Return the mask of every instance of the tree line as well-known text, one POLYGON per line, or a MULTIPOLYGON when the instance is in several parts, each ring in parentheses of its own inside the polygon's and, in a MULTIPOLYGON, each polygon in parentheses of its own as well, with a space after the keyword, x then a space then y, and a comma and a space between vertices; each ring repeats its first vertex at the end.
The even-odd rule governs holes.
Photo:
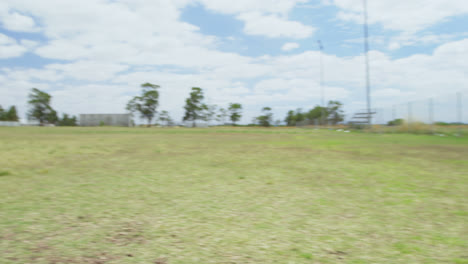
POLYGON ((15 106, 11 106, 8 110, 4 110, 2 106, 0 104, 0 121, 19 121, 19 117, 18 117, 16 108, 15 106))
MULTIPOLYGON (((226 107, 222 107, 205 103, 203 89, 199 87, 192 87, 188 97, 186 98, 184 108, 185 112, 182 121, 187 122, 194 127, 197 126, 197 122, 207 122, 209 126, 213 121, 225 125, 229 120, 232 125, 237 125, 237 123, 242 117, 242 112, 243 106, 239 103, 229 103, 226 107)), ((159 92, 160 86, 149 83, 145 83, 141 85, 141 94, 133 97, 126 105, 126 110, 133 114, 137 114, 141 118, 145 120, 148 126, 151 126, 155 120, 162 125, 170 126, 175 124, 168 111, 164 110, 158 111, 160 94, 159 92)), ((27 114, 28 119, 38 121, 40 125, 51 124, 61 126, 77 126, 77 117, 64 113, 59 117, 56 111, 52 108, 51 103, 52 96, 49 94, 36 88, 32 88, 28 96, 28 103, 30 107, 27 114)), ((341 103, 337 101, 329 101, 327 107, 317 106, 308 111, 304 112, 300 109, 288 111, 286 118, 284 120, 287 126, 295 126, 305 122, 318 124, 322 125, 327 124, 336 124, 343 121, 344 116, 341 103)), ((267 127, 274 125, 279 125, 283 122, 280 120, 273 121, 272 107, 263 107, 260 115, 254 118, 251 125, 255 125, 267 127)), ((0 105, 0 121, 18 121, 16 106, 11 106, 7 112, 0 105)))
MULTIPOLYGON (((227 108, 220 107, 216 105, 209 105, 204 102, 204 96, 202 88, 196 87, 192 87, 191 91, 187 99, 185 100, 183 121, 191 123, 194 128, 196 125, 197 121, 203 121, 208 123, 215 121, 225 124, 228 117, 234 126, 242 118, 242 105, 238 103, 230 103, 227 108)), ((159 90, 161 86, 149 83, 145 83, 141 85, 142 90, 141 95, 133 97, 128 103, 126 109, 134 114, 139 114, 140 118, 145 119, 148 126, 151 126, 154 118, 156 117, 158 113, 157 109, 159 105, 159 90)), ((171 125, 173 122, 168 111, 164 110, 159 114, 159 121, 167 125, 171 125)))
POLYGON ((324 107, 320 106, 316 106, 312 109, 306 112, 303 112, 302 109, 292 110, 288 111, 287 115, 284 121, 289 126, 294 126, 299 125, 304 122, 308 124, 327 125, 327 124, 336 125, 344 120, 344 112, 342 109, 343 104, 338 101, 329 101, 327 106, 324 107))
MULTIPOLYGON (((233 126, 242 118, 242 105, 239 103, 230 103, 227 109, 214 105, 209 105, 204 102, 204 96, 202 88, 198 87, 192 87, 189 97, 185 101, 183 121, 190 122, 195 126, 197 121, 204 121, 209 123, 214 120, 222 124, 226 122, 228 116, 233 126)), ((342 108, 342 104, 338 101, 330 101, 326 107, 317 106, 304 114, 301 109, 289 111, 284 121, 289 126, 295 126, 304 121, 313 122, 323 125, 329 123, 335 125, 344 120, 344 114, 342 108)), ((127 110, 133 113, 139 113, 140 117, 147 120, 148 127, 152 124, 152 120, 157 114, 157 108, 159 105, 159 85, 149 83, 141 84, 142 91, 140 96, 136 96, 127 103, 127 110)), ((273 121, 272 107, 263 107, 261 110, 261 115, 256 117, 252 120, 252 124, 267 127, 280 124, 282 120, 273 121)), ((160 121, 166 122, 166 124, 172 120, 167 111, 162 111, 160 117, 160 121)))

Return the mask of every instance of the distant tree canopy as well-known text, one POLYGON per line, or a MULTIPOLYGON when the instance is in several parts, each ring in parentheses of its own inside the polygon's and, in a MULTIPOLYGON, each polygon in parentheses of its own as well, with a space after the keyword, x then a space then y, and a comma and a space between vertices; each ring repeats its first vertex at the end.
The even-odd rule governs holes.
POLYGON ((285 121, 288 126, 295 126, 299 124, 303 121, 306 121, 310 124, 316 123, 322 125, 329 123, 335 125, 340 122, 344 121, 344 116, 342 108, 342 104, 338 101, 329 101, 327 107, 316 106, 312 109, 304 113, 301 109, 293 110, 288 111, 285 121))
POLYGON ((328 111, 326 107, 319 106, 315 106, 313 109, 309 110, 306 114, 306 119, 310 121, 317 121, 317 124, 324 125, 322 124, 326 124, 328 116, 328 111))
POLYGON ((58 120, 57 113, 50 105, 52 97, 47 93, 40 90, 36 88, 32 88, 32 89, 29 95, 29 99, 28 103, 31 107, 28 113, 29 119, 36 120, 42 125, 47 124, 45 123, 51 124, 55 124, 58 120))
POLYGON ((161 86, 149 83, 145 83, 141 85, 142 91, 141 96, 136 96, 128 102, 127 106, 127 110, 133 113, 138 112, 141 118, 147 119, 148 126, 151 126, 151 122, 156 114, 157 112, 157 108, 159 105, 159 94, 158 89, 161 86))
POLYGON ((268 127, 272 125, 273 119, 273 115, 271 112, 272 109, 269 107, 266 107, 262 108, 262 115, 257 117, 256 116, 256 120, 260 126, 268 127))
POLYGON ((186 99, 186 103, 184 107, 185 110, 185 114, 183 118, 183 121, 190 121, 194 124, 191 126, 195 127, 196 125, 196 120, 202 120, 205 118, 204 111, 207 110, 207 107, 203 102, 204 97, 202 88, 196 87, 192 87, 191 94, 190 92, 189 98, 186 99))
POLYGON ((159 120, 161 123, 167 125, 165 126, 169 126, 173 124, 173 121, 170 116, 168 111, 164 110, 159 114, 159 120))
POLYGON ((235 123, 240 120, 241 116, 242 105, 238 103, 230 103, 230 104, 228 109, 230 113, 229 117, 232 122, 233 125, 237 124, 235 123))
POLYGON ((342 109, 342 103, 338 101, 329 101, 327 108, 327 117, 331 124, 334 125, 335 125, 344 120, 344 112, 342 109))
POLYGON ((15 106, 11 106, 8 111, 5 111, 1 105, 0 106, 0 121, 19 121, 19 119, 16 108, 15 106))
POLYGON ((69 116, 69 115, 64 113, 61 119, 58 120, 57 125, 60 126, 77 126, 77 120, 76 116, 69 116))
POLYGON ((284 121, 285 121, 288 126, 294 126, 299 123, 303 121, 307 118, 307 113, 303 113, 301 108, 300 110, 300 108, 296 110, 296 112, 293 110, 288 111, 287 115, 284 121))

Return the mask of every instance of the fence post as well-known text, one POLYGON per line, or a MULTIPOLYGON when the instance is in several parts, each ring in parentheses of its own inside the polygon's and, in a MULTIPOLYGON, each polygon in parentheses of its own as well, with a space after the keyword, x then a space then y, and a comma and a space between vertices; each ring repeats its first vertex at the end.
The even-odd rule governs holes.
POLYGON ((458 136, 461 136, 462 134, 462 121, 463 123, 462 116, 462 94, 463 93, 459 92, 457 94, 457 114, 459 126, 459 131, 458 136))
POLYGON ((429 118, 431 133, 434 134, 434 119, 433 102, 433 98, 430 98, 429 101, 429 118))
MULTIPOLYGON (((395 123, 396 117, 396 107, 394 104, 392 107, 392 121, 394 121, 395 123)), ((396 132, 396 124, 393 124, 393 132, 396 132)))

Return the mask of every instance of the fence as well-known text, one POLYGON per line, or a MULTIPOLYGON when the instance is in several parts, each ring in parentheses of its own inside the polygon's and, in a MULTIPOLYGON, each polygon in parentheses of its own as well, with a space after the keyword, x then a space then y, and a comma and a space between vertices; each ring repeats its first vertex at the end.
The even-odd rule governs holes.
POLYGON ((377 130, 398 132, 445 133, 466 134, 468 131, 468 114, 466 113, 468 109, 468 92, 458 92, 442 96, 428 98, 421 100, 410 101, 402 104, 397 104, 387 107, 374 109, 372 119, 373 129, 377 130))
POLYGON ((186 127, 190 127, 205 128, 209 127, 209 124, 207 122, 199 121, 195 122, 195 123, 191 121, 185 121, 181 123, 180 122, 180 126, 186 127))
POLYGON ((131 115, 129 114, 80 114, 80 117, 79 122, 80 126, 103 126, 101 125, 110 126, 120 126, 127 127, 131 126, 131 115))
POLYGON ((16 127, 21 125, 20 122, 12 121, 0 121, 0 126, 12 127, 16 127))
MULTIPOLYGON (((365 128, 366 131, 381 132, 402 132, 443 134, 468 135, 468 91, 455 93, 397 104, 384 107, 378 107, 371 110, 370 117, 372 126, 368 125, 369 117, 368 110, 363 110, 352 113, 346 113, 347 118, 343 123, 344 125, 356 128, 365 128)), ((333 126, 329 120, 325 119, 321 120, 304 120, 297 124, 298 127, 313 128, 343 128, 343 125, 333 126)))

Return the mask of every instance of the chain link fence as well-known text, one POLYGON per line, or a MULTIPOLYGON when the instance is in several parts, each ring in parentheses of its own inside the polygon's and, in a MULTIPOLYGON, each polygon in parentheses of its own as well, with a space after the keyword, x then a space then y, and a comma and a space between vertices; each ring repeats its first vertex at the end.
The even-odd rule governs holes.
POLYGON ((442 136, 449 135, 468 136, 468 91, 461 91, 459 92, 419 100, 415 100, 383 107, 380 107, 372 109, 370 115, 367 110, 363 110, 349 113, 345 113, 347 118, 342 124, 334 125, 328 119, 306 120, 297 123, 296 126, 303 128, 314 128, 318 129, 322 128, 343 129, 343 128, 360 129, 370 132, 400 133, 415 133, 436 134, 442 136), (372 125, 369 127, 369 117, 372 125))
POLYGON ((393 105, 389 107, 381 108, 377 108, 373 110, 372 123, 371 131, 394 132, 429 133, 444 135, 450 134, 461 135, 468 135, 468 92, 458 92, 441 96, 433 97, 421 100, 410 101, 406 103, 393 105))

